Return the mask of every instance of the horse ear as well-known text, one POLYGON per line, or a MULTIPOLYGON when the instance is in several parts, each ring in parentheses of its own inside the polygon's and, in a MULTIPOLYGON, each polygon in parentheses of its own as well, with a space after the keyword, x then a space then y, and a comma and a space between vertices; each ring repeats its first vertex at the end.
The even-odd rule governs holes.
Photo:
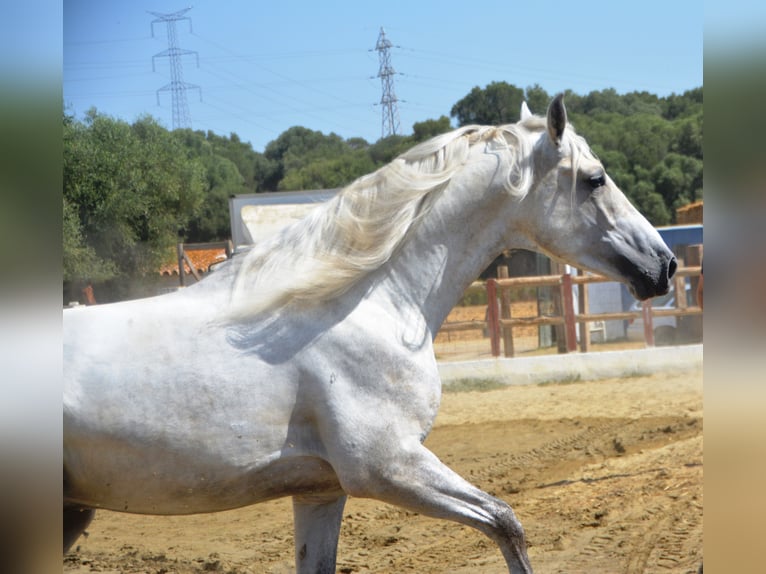
POLYGON ((549 135, 554 144, 558 146, 560 144, 567 122, 567 115, 563 99, 563 94, 558 94, 553 100, 549 106, 547 113, 547 127, 549 135))
POLYGON ((528 107, 526 101, 522 101, 520 115, 520 121, 524 121, 529 118, 532 117, 532 114, 528 107))

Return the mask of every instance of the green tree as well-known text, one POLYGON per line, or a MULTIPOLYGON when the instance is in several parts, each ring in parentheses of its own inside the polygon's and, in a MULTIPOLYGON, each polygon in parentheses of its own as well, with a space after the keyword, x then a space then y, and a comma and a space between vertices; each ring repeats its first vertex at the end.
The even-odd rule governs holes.
POLYGON ((681 118, 674 122, 675 133, 670 147, 672 151, 701 160, 703 159, 703 115, 701 110, 695 114, 681 118))
POLYGON ((703 167, 701 161, 694 158, 670 152, 662 161, 653 167, 651 174, 655 190, 664 200, 665 204, 674 210, 698 199, 702 196, 703 167))
POLYGON ((632 201, 637 208, 653 225, 659 226, 671 224, 672 218, 667 206, 662 196, 654 191, 652 184, 645 180, 640 180, 632 189, 632 201))
POLYGON ((413 143, 411 139, 405 136, 399 135, 392 135, 380 139, 368 148, 368 152, 375 165, 378 166, 388 163, 411 147, 413 143))
POLYGON ((526 92, 525 99, 529 108, 532 113, 543 116, 547 113, 548 106, 552 98, 542 87, 537 84, 526 88, 526 92))
POLYGON ((682 94, 672 94, 662 100, 662 114, 666 119, 673 120, 679 118, 687 117, 701 112, 703 103, 703 89, 700 87, 685 92, 682 94))
POLYGON ((650 169, 664 158, 668 152, 672 134, 672 130, 669 123, 660 116, 645 114, 635 114, 624 118, 616 123, 615 128, 619 129, 619 139, 618 148, 636 165, 650 169))
POLYGON ((242 178, 244 187, 254 191, 256 187, 256 182, 258 179, 255 168, 255 153, 249 143, 245 143, 241 141, 237 134, 231 133, 229 137, 217 135, 208 130, 206 139, 210 144, 215 155, 220 156, 227 159, 235 165, 242 178))
POLYGON ((279 184, 280 190, 302 190, 339 188, 344 186, 361 176, 374 171, 375 165, 365 150, 357 150, 334 157, 318 159, 300 168, 289 171, 279 184))
POLYGON ((625 102, 612 87, 601 91, 592 91, 581 99, 577 107, 571 111, 586 114, 593 116, 599 113, 613 113, 624 114, 626 110, 625 102))
MULTIPOLYGON (((135 277, 155 270, 178 240, 183 238, 189 220, 197 214, 202 203, 205 186, 204 168, 198 161, 189 159, 179 141, 150 117, 142 117, 131 125, 90 110, 82 122, 65 122, 63 171, 64 197, 69 206, 70 218, 77 217, 82 245, 88 246, 97 257, 89 262, 109 261, 120 277, 135 277)), ((70 279, 92 277, 94 270, 71 267, 70 279)), ((70 237, 76 246, 77 228, 72 219, 70 237)))
POLYGON ((63 278, 65 282, 98 282, 114 278, 117 274, 117 269, 114 262, 105 260, 99 257, 92 246, 86 244, 77 211, 73 205, 63 197, 63 217, 62 221, 63 241, 63 278))
POLYGON ((521 105, 525 98, 523 89, 504 82, 493 82, 484 88, 474 87, 469 94, 457 102, 450 111, 450 115, 456 119, 459 126, 472 124, 491 125, 498 125, 516 122, 519 118, 521 105))
POLYGON ((369 144, 364 138, 358 137, 353 137, 346 140, 347 145, 353 150, 365 150, 369 148, 369 144))
POLYGON ((447 116, 443 115, 436 120, 432 119, 426 120, 422 122, 417 122, 413 124, 413 134, 411 139, 413 143, 417 143, 425 141, 440 134, 448 132, 452 129, 450 120, 447 116))
POLYGON ((190 221, 187 230, 186 239, 190 242, 197 242, 218 241, 228 239, 231 234, 231 228, 228 199, 233 195, 249 192, 244 186, 244 179, 234 163, 227 158, 212 154, 200 159, 205 171, 206 189, 199 211, 190 221))
POLYGON ((299 170, 313 161, 340 155, 351 150, 342 138, 336 134, 325 135, 321 132, 298 126, 294 126, 282 133, 278 138, 267 145, 264 152, 265 157, 275 163, 272 184, 276 184, 272 189, 283 188, 279 183, 291 170, 299 170))

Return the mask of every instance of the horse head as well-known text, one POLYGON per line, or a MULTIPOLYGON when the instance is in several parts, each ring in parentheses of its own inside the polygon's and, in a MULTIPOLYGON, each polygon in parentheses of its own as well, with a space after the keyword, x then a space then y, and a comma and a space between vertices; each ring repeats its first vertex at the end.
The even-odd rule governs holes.
POLYGON ((635 297, 642 300, 666 293, 677 266, 676 259, 656 230, 636 209, 606 172, 604 166, 568 122, 563 96, 559 95, 551 102, 545 119, 532 115, 526 105, 522 106, 520 125, 529 127, 537 136, 530 161, 533 183, 519 204, 525 221, 544 222, 544 225, 528 226, 522 232, 534 249, 564 262, 602 274, 626 284, 635 297))

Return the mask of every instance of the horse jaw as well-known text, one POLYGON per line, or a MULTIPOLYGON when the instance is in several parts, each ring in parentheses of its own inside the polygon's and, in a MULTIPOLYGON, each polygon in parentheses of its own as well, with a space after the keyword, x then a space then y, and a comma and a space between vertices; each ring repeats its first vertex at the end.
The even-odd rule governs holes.
POLYGON ((593 255, 568 263, 608 277, 625 285, 633 297, 641 301, 666 294, 670 288, 671 280, 677 268, 677 262, 675 256, 663 243, 657 242, 648 252, 642 252, 624 245, 614 246, 616 251, 609 256, 601 257, 593 255))

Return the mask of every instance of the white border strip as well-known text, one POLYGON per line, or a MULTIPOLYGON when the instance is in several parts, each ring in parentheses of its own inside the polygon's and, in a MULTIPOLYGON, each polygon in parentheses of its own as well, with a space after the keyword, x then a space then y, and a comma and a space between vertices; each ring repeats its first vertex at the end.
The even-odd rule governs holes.
POLYGON ((563 354, 518 358, 506 358, 453 362, 441 362, 437 365, 444 385, 463 379, 490 379, 508 385, 531 384, 545 382, 589 380, 629 376, 644 376, 660 372, 667 373, 679 372, 703 368, 703 344, 632 350, 563 354))

